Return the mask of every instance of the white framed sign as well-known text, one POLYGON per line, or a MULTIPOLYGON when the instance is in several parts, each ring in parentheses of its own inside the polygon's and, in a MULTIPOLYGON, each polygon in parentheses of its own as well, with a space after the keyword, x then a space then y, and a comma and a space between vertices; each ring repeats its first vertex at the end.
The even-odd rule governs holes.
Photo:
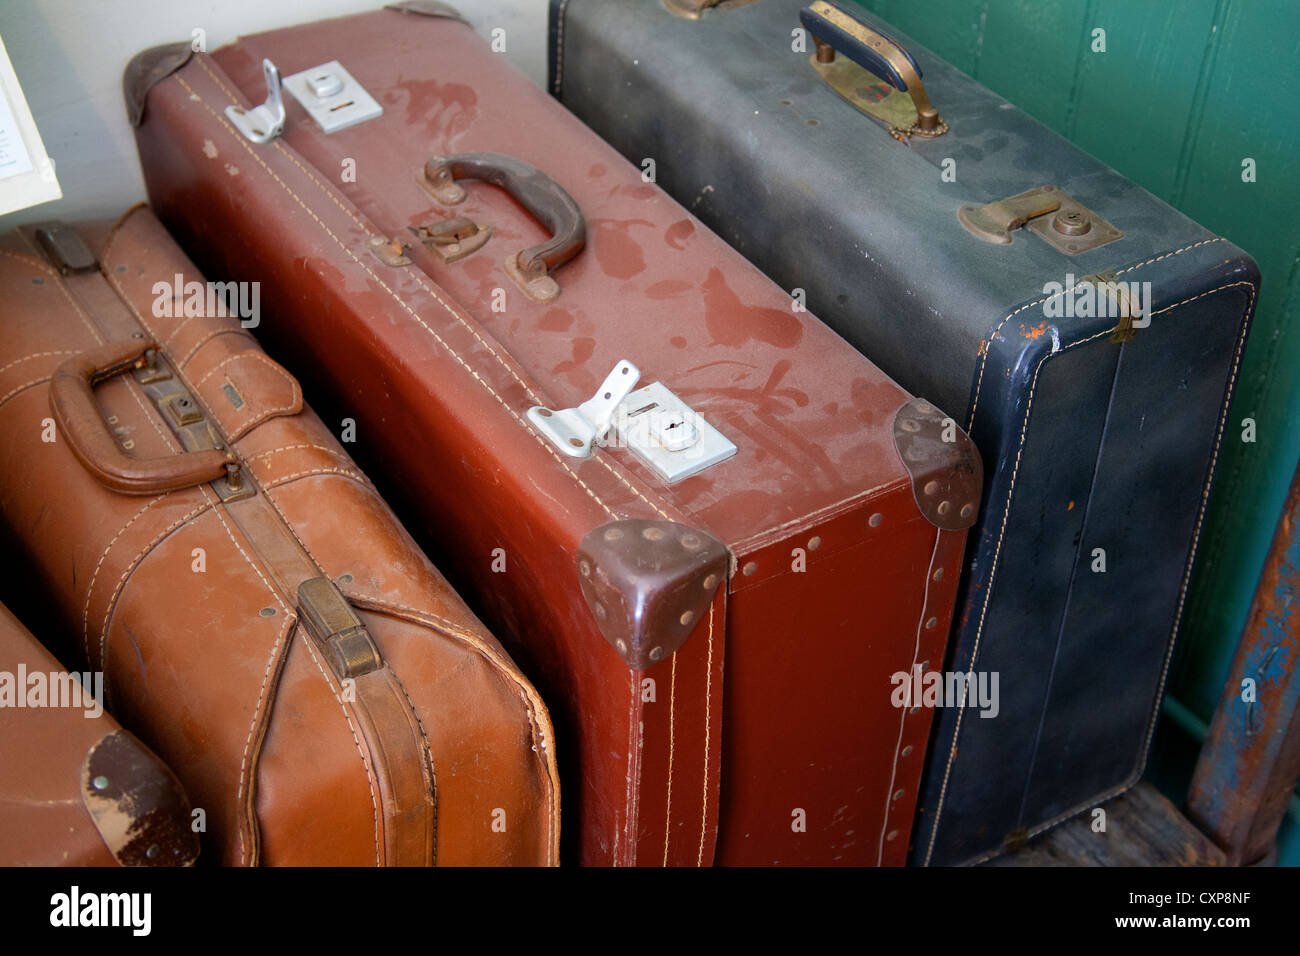
POLYGON ((62 194, 55 175, 54 165, 46 153, 33 118, 3 43, 0 37, 0 215, 61 198, 62 194))

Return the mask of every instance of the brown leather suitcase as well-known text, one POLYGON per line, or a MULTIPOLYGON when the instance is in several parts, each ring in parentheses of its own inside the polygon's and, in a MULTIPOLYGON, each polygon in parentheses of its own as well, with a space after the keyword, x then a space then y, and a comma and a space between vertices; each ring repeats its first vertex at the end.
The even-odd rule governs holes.
POLYGON ((126 89, 149 191, 159 213, 217 276, 262 281, 263 304, 275 312, 259 334, 356 424, 357 449, 443 553, 457 556, 458 579, 554 708, 574 858, 590 864, 903 863, 932 710, 894 706, 892 676, 941 665, 965 536, 980 496, 978 461, 955 424, 944 442, 944 414, 898 387, 508 65, 442 4, 415 3, 243 39, 209 57, 183 45, 144 52, 127 68, 126 89), (329 134, 290 95, 319 93, 329 134))
POLYGON ((174 769, 206 823, 202 839, 211 856, 230 864, 551 864, 557 860, 558 793, 549 716, 532 687, 419 550, 329 430, 303 403, 299 382, 264 354, 226 306, 256 303, 253 287, 223 289, 207 284, 149 211, 137 206, 108 231, 47 225, 0 239, 0 283, 6 302, 0 338, 0 514, 56 602, 87 666, 103 672, 107 705, 174 769))
POLYGON ((41 865, 94 866, 186 866, 194 863, 199 847, 186 794, 169 768, 106 712, 96 692, 102 687, 102 675, 69 673, 4 606, 0 604, 0 866, 41 865))

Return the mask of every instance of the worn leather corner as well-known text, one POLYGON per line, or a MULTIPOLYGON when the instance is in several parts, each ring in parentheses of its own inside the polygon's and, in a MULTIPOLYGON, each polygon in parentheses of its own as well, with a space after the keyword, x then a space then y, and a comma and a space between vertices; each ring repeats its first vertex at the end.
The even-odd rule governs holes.
POLYGON ((187 64, 193 53, 190 41, 154 46, 143 51, 130 60, 123 74, 123 91, 129 121, 132 127, 138 127, 143 121, 147 96, 152 87, 187 64))

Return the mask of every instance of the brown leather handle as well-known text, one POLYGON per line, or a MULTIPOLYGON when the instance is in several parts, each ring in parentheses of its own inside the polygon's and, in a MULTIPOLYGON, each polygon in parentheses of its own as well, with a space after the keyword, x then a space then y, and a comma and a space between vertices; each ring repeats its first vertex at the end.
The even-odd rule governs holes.
POLYGON ((142 495, 175 491, 221 478, 235 459, 228 451, 208 450, 151 459, 132 458, 123 451, 109 432, 95 403, 93 389, 99 382, 143 365, 147 351, 157 348, 153 342, 146 340, 110 342, 67 359, 56 368, 50 383, 50 404, 58 429, 81 464, 104 485, 120 493, 142 495))
POLYGON ((577 203, 560 185, 534 166, 513 157, 492 153, 465 153, 432 158, 427 161, 424 172, 428 183, 449 201, 458 201, 464 196, 454 180, 471 178, 489 182, 505 190, 548 228, 553 236, 544 242, 521 251, 516 258, 518 268, 529 279, 544 276, 575 257, 585 245, 585 221, 577 203))

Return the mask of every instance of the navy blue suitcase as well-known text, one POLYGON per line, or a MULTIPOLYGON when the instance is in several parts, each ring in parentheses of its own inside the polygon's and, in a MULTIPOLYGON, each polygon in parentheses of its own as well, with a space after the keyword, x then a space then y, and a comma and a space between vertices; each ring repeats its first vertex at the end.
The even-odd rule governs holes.
POLYGON ((800 0, 551 0, 551 90, 565 105, 900 383, 961 417, 984 458, 987 489, 969 555, 947 672, 998 675, 997 709, 948 706, 938 716, 910 858, 920 864, 957 864, 982 860, 1131 787, 1141 775, 1148 752, 1259 279, 1253 260, 859 8, 800 0))

